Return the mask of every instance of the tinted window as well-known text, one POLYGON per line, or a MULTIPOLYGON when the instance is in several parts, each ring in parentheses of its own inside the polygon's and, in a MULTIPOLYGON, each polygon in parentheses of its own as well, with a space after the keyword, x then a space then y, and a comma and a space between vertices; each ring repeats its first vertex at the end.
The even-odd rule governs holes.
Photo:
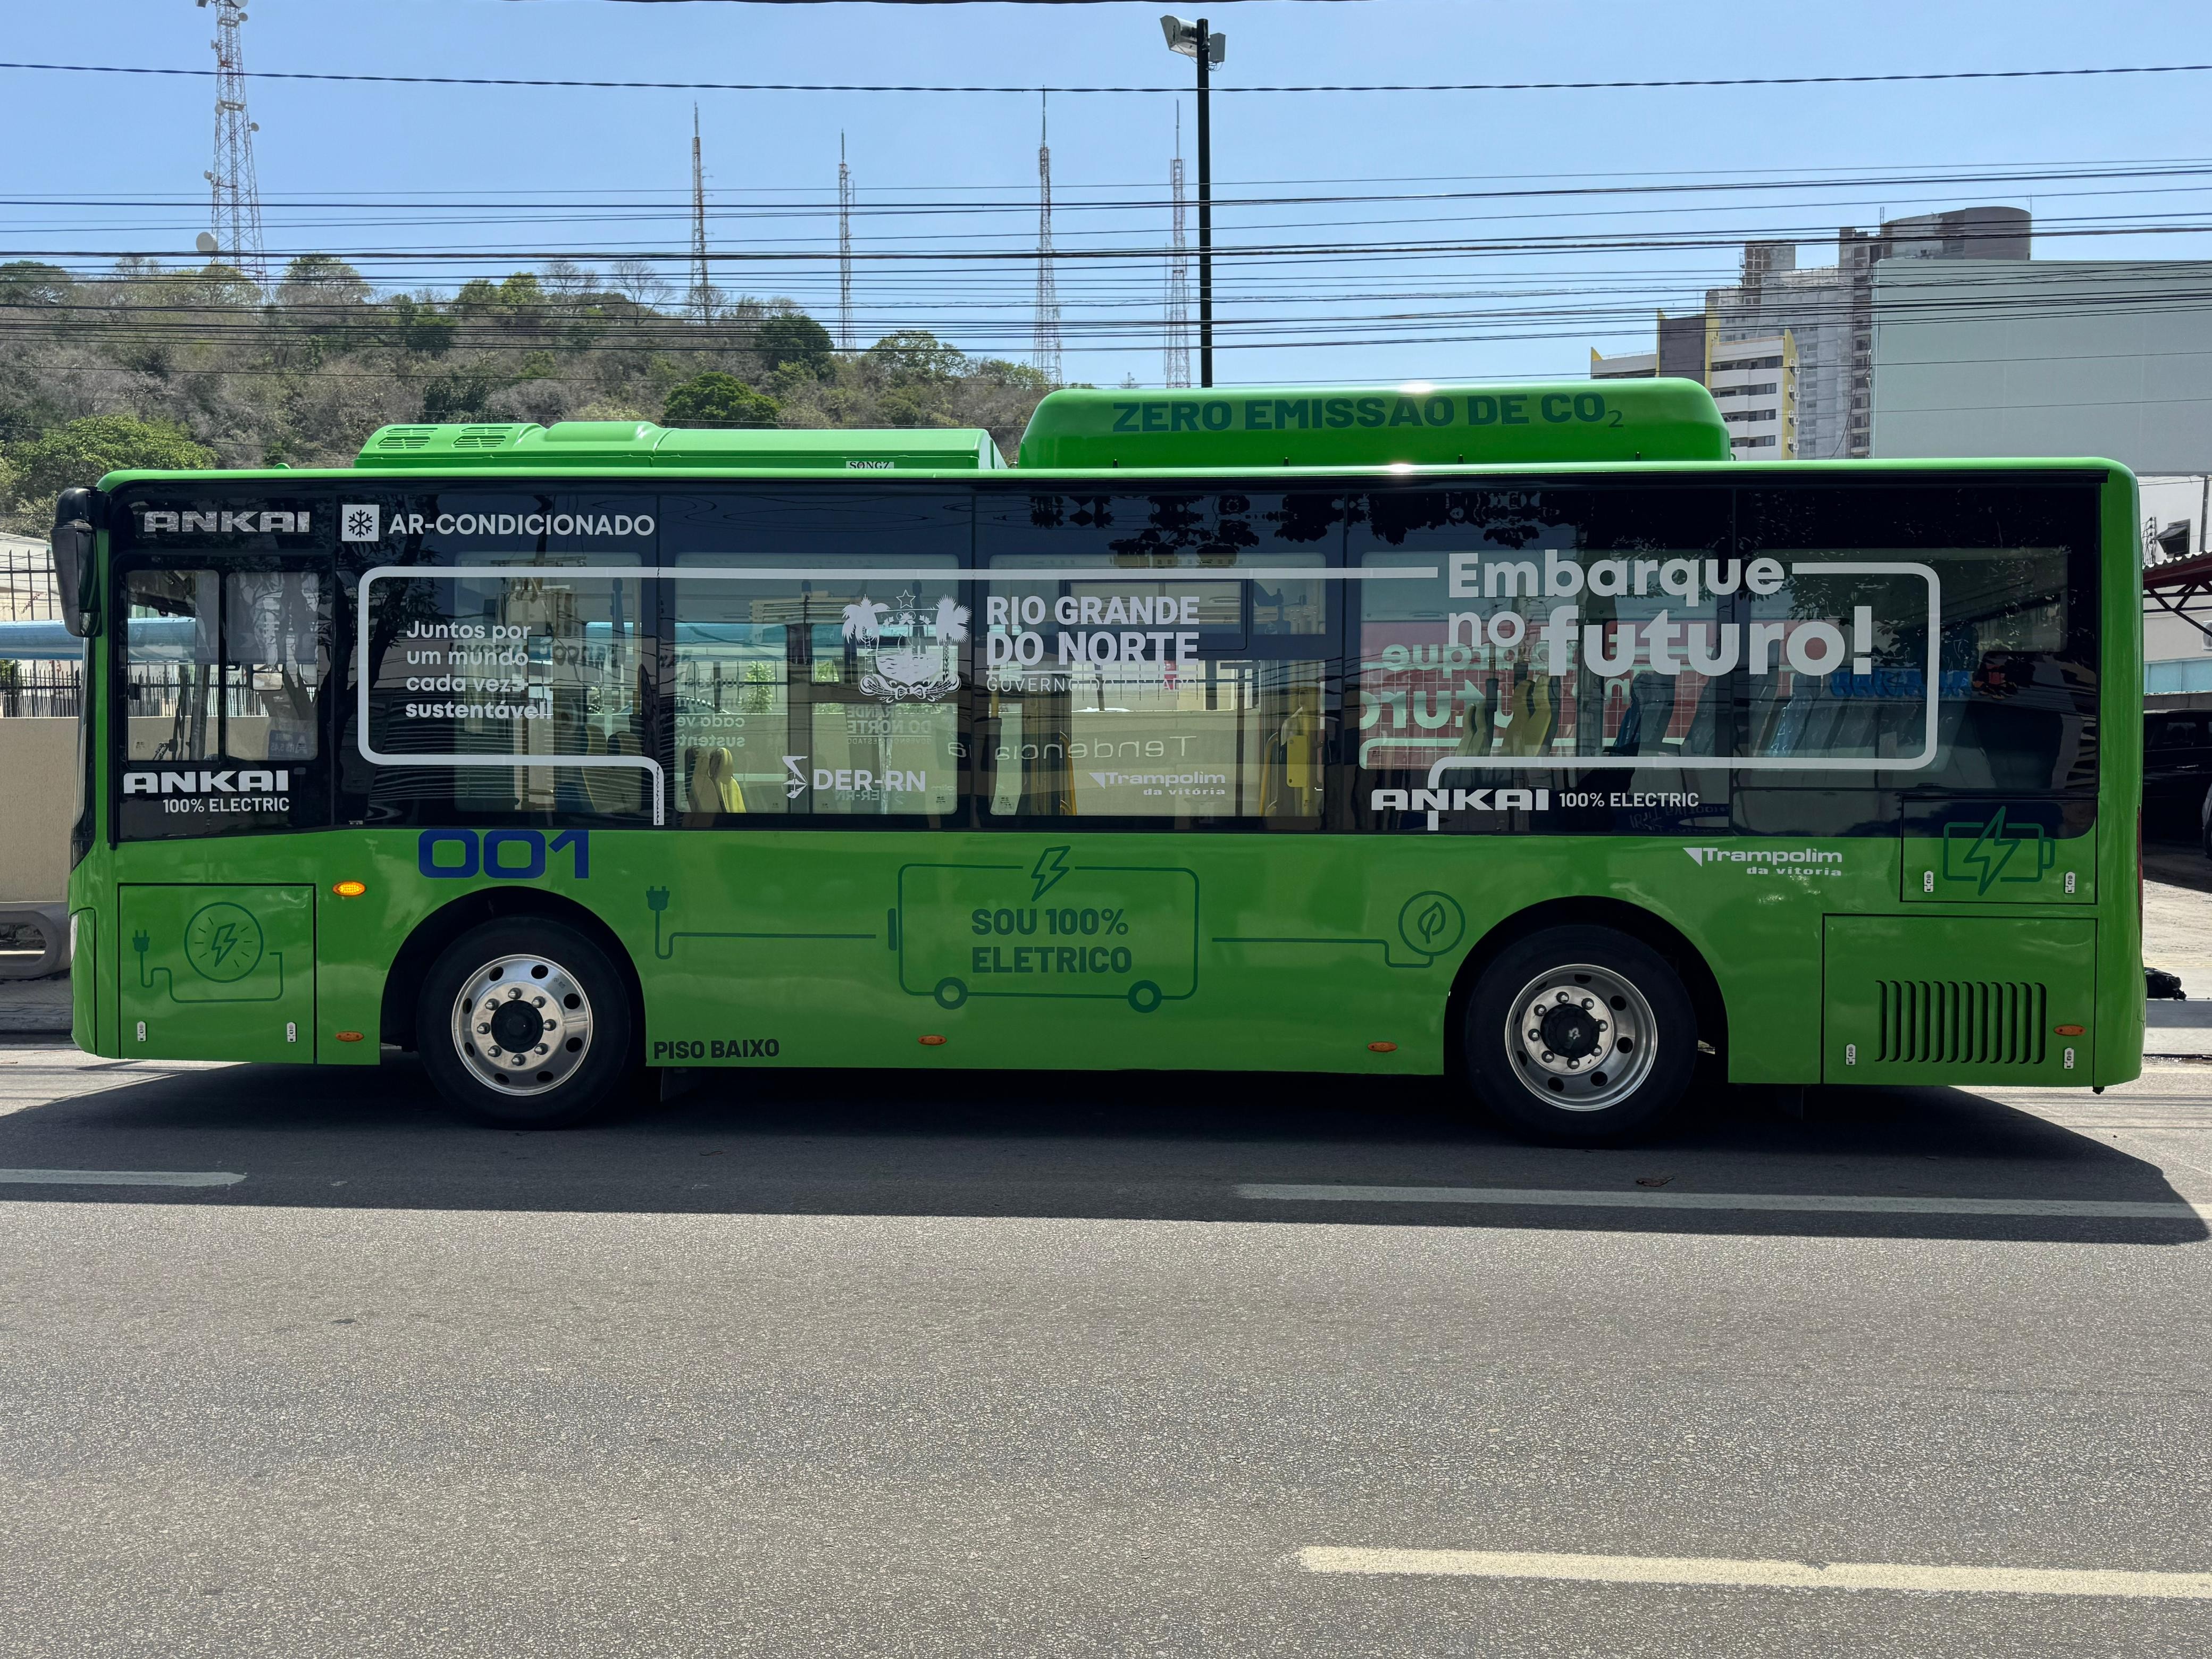
POLYGON ((1123 495, 985 495, 977 514, 982 654, 975 731, 981 803, 986 820, 1010 825, 1077 822, 1089 827, 1230 823, 1315 828, 1322 817, 1324 742, 1334 649, 1333 584, 1321 575, 1340 558, 1341 514, 1328 495, 1176 490, 1123 495))
POLYGON ((417 822, 646 823, 653 820, 657 757, 651 718, 658 500, 653 494, 614 487, 540 489, 463 483, 416 492, 346 492, 333 513, 366 631, 366 660, 349 662, 354 692, 367 676, 369 759, 362 753, 356 706, 346 710, 341 811, 353 820, 417 822), (362 506, 376 507, 373 521, 356 521, 362 506))
POLYGON ((131 569, 122 574, 121 718, 114 723, 120 751, 120 827, 125 839, 301 827, 322 822, 329 776, 322 763, 322 694, 329 661, 327 578, 304 568, 203 568, 131 569))
POLYGON ((967 750, 963 738, 972 608, 966 569, 972 536, 969 500, 963 494, 830 486, 668 497, 664 516, 673 654, 670 695, 679 821, 689 827, 738 827, 814 817, 840 824, 889 820, 909 825, 953 823, 961 816, 967 750))
POLYGON ((1744 753, 1747 729, 1729 686, 1745 672, 1745 569, 1729 552, 1729 494, 1713 489, 1614 489, 1508 488, 1378 492, 1360 502, 1351 532, 1350 562, 1360 568, 1352 724, 1364 822, 1425 825, 1426 811, 1411 810, 1413 792, 1442 787, 1469 803, 1437 823, 1450 830, 1654 828, 1726 820, 1727 775, 1693 763, 1744 753), (1614 808, 1614 794, 1638 797, 1639 805, 1614 808))
POLYGON ((1454 830, 1724 830, 1771 833, 1891 833, 1963 795, 2056 798, 2051 823, 2077 833, 2093 806, 2096 775, 2096 495, 2083 486, 1913 484, 1891 479, 1852 488, 1716 489, 1692 484, 1376 492, 1355 507, 1348 558, 1362 568, 1353 702, 1361 818, 1384 826, 1454 830))
MULTIPOLYGON (((1934 756, 1925 764, 1878 773, 1863 784, 1820 775, 1744 780, 1762 796, 1744 808, 1753 824, 1818 825, 1849 797, 1858 804, 1841 817, 1902 816, 1908 830, 1959 797, 2057 797, 2051 826, 2079 834, 2092 816, 2097 775, 2098 539, 2094 489, 2009 478, 1990 484, 1921 486, 1893 481, 1851 488, 1744 490, 1739 501, 1740 544, 1748 556, 1771 556, 1796 570, 1844 560, 1924 564, 1938 581, 1933 628, 1926 617, 1884 629, 1878 612, 1875 672, 1861 675, 1853 665, 1791 683, 1776 713, 1778 741, 1814 736, 1825 745, 1858 741, 1905 759, 1923 752, 1917 734, 1934 715, 1934 756), (1824 789, 1838 797, 1827 807, 1802 797, 1824 789)), ((1817 578, 1813 592, 1832 607, 1856 598, 1817 578)))

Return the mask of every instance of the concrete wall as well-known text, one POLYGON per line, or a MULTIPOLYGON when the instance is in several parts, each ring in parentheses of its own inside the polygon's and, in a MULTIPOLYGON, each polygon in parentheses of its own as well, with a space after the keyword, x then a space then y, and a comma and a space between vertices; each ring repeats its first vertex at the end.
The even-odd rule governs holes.
POLYGON ((2191 473, 2212 469, 2212 262, 1886 260, 1875 267, 1873 453, 1876 458, 2086 456, 2117 459, 2140 473, 2191 473))
POLYGON ((52 901, 64 897, 69 872, 69 835, 76 805, 76 720, 59 718, 0 718, 0 901, 52 901))

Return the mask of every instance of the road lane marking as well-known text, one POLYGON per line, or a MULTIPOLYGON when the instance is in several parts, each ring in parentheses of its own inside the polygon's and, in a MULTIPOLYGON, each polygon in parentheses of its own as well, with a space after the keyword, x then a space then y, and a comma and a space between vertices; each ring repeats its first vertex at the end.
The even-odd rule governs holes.
POLYGON ((1820 1194, 1698 1193, 1641 1189, 1613 1190, 1271 1183, 1238 1183, 1234 1189, 1241 1198, 1261 1201, 1299 1201, 1799 1212, 2190 1220, 2212 1220, 2212 1202, 2018 1198, 1997 1199, 1820 1194))
POLYGON ((1996 1568, 1842 1562, 1819 1564, 1783 1559, 1650 1557, 1472 1551, 1308 1547, 1299 1551, 1300 1564, 1311 1573, 1532 1578, 1593 1583, 2081 1595, 2160 1599, 2212 1600, 2212 1573, 1996 1568))
POLYGON ((242 1173, 225 1171, 194 1171, 0 1169, 0 1184, 137 1186, 176 1188, 222 1187, 237 1184, 247 1177, 242 1173))

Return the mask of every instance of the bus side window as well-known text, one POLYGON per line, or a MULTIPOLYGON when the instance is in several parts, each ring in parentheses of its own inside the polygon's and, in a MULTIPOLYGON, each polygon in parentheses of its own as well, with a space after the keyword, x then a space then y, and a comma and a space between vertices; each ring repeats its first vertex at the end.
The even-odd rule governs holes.
POLYGON ((999 823, 1146 827, 1231 821, 1314 827, 1321 818, 1329 657, 1328 563, 1341 542, 1341 514, 1333 498, 1231 490, 1094 497, 1011 495, 986 500, 979 515, 979 550, 985 571, 977 631, 977 787, 982 815, 999 823))
POLYGON ((321 771, 321 699, 330 661, 327 579, 318 571, 276 568, 131 569, 121 577, 123 706, 114 728, 120 769, 120 829, 125 840, 311 828, 327 822, 327 774, 321 771))
POLYGON ((301 571, 138 570, 125 578, 126 757, 132 760, 312 761, 319 753, 316 702, 329 658, 322 623, 322 581, 318 573, 301 571))

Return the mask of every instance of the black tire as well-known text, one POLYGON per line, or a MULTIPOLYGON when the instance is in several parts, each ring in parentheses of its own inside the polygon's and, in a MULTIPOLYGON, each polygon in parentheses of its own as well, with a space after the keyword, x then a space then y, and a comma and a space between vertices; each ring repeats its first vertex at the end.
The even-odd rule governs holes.
POLYGON ((1564 926, 1543 930, 1508 947, 1484 969, 1468 1000, 1463 1035, 1468 1080, 1481 1103, 1513 1126, 1554 1143, 1588 1145, 1616 1140, 1656 1124, 1681 1104, 1697 1066, 1698 1032, 1694 1006, 1678 974, 1659 953, 1632 936, 1596 926, 1564 926))
POLYGON ((465 934, 441 952, 425 978, 416 1006, 416 1048, 425 1070, 443 1097, 481 1122, 508 1128, 553 1128, 577 1125, 621 1100, 639 1073, 635 1032, 627 980, 603 950, 575 929, 556 922, 517 919, 484 923, 465 934), (471 1004, 465 1023, 459 1018, 465 990, 471 1004))

